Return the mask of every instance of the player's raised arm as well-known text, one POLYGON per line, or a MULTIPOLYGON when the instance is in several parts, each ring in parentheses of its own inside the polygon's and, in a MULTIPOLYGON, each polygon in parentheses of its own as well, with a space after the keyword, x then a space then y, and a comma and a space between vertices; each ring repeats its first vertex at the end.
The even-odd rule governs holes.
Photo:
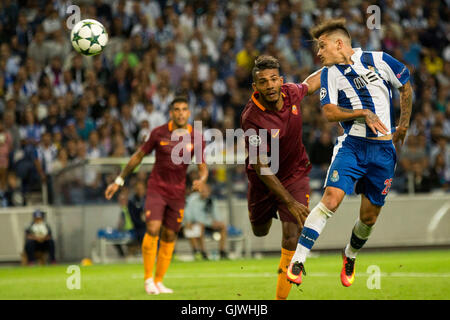
POLYGON ((296 201, 290 193, 286 189, 282 184, 278 178, 273 174, 261 174, 261 169, 264 168, 267 170, 270 170, 269 166, 263 163, 268 163, 268 161, 261 161, 261 159, 258 155, 257 159, 257 163, 252 165, 261 180, 269 189, 273 193, 286 205, 289 211, 295 218, 298 222, 300 228, 303 228, 304 223, 309 213, 309 209, 305 206, 296 201))
POLYGON ((140 149, 134 153, 125 167, 120 174, 115 180, 115 181, 108 186, 105 192, 105 199, 110 200, 120 187, 123 186, 125 178, 141 163, 143 158, 146 154, 140 149))
POLYGON ((403 86, 399 88, 400 96, 400 106, 401 110, 399 123, 393 136, 393 142, 395 143, 400 142, 401 146, 403 144, 406 134, 407 130, 409 127, 410 120, 412 109, 412 94, 413 94, 411 85, 409 80, 403 86))
POLYGON ((320 80, 321 76, 321 72, 323 68, 322 68, 309 75, 303 82, 303 84, 306 84, 308 88, 307 96, 308 95, 310 95, 317 91, 320 88, 321 84, 320 80))

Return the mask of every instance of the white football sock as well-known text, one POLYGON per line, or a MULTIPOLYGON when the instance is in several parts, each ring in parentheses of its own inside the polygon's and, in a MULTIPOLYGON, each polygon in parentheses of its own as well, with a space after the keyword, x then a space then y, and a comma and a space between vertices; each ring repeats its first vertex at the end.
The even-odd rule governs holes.
POLYGON ((296 250, 295 254, 291 260, 291 263, 298 261, 304 263, 308 254, 313 246, 315 241, 318 237, 324 228, 328 219, 333 215, 333 212, 326 207, 322 202, 319 202, 313 209, 308 216, 306 220, 301 234, 299 240, 296 250))

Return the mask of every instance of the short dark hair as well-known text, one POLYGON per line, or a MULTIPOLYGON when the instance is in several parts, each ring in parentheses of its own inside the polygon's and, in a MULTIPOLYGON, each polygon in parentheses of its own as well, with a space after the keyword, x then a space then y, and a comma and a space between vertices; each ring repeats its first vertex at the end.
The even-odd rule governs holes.
POLYGON ((317 40, 320 36, 324 34, 333 32, 338 31, 342 32, 345 35, 350 39, 351 39, 351 35, 346 27, 346 19, 344 18, 335 18, 337 19, 332 19, 326 20, 311 29, 310 32, 313 38, 317 40))
POLYGON ((175 96, 171 103, 170 102, 169 109, 172 110, 174 105, 177 103, 184 103, 188 104, 188 100, 186 96, 181 95, 175 96))
POLYGON ((278 59, 272 56, 266 55, 261 55, 256 58, 254 66, 252 70, 252 75, 254 82, 256 79, 256 73, 263 70, 270 69, 275 69, 280 70, 280 65, 278 59))

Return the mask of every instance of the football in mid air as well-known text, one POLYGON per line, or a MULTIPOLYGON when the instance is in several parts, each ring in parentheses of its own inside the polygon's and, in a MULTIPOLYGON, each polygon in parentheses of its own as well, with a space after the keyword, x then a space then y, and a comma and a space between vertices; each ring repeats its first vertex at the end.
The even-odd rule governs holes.
POLYGON ((76 51, 84 55, 91 56, 96 55, 102 52, 106 45, 108 41, 108 35, 106 30, 102 24, 98 21, 93 19, 85 19, 78 22, 73 28, 71 32, 71 41, 72 45, 76 51))

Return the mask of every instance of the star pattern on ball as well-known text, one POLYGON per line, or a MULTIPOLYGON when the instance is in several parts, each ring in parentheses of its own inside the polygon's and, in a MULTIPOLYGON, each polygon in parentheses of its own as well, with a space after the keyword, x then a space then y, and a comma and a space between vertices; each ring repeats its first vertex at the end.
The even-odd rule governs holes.
POLYGON ((76 42, 81 39, 83 38, 79 36, 79 32, 75 32, 77 33, 74 33, 72 41, 76 42))

